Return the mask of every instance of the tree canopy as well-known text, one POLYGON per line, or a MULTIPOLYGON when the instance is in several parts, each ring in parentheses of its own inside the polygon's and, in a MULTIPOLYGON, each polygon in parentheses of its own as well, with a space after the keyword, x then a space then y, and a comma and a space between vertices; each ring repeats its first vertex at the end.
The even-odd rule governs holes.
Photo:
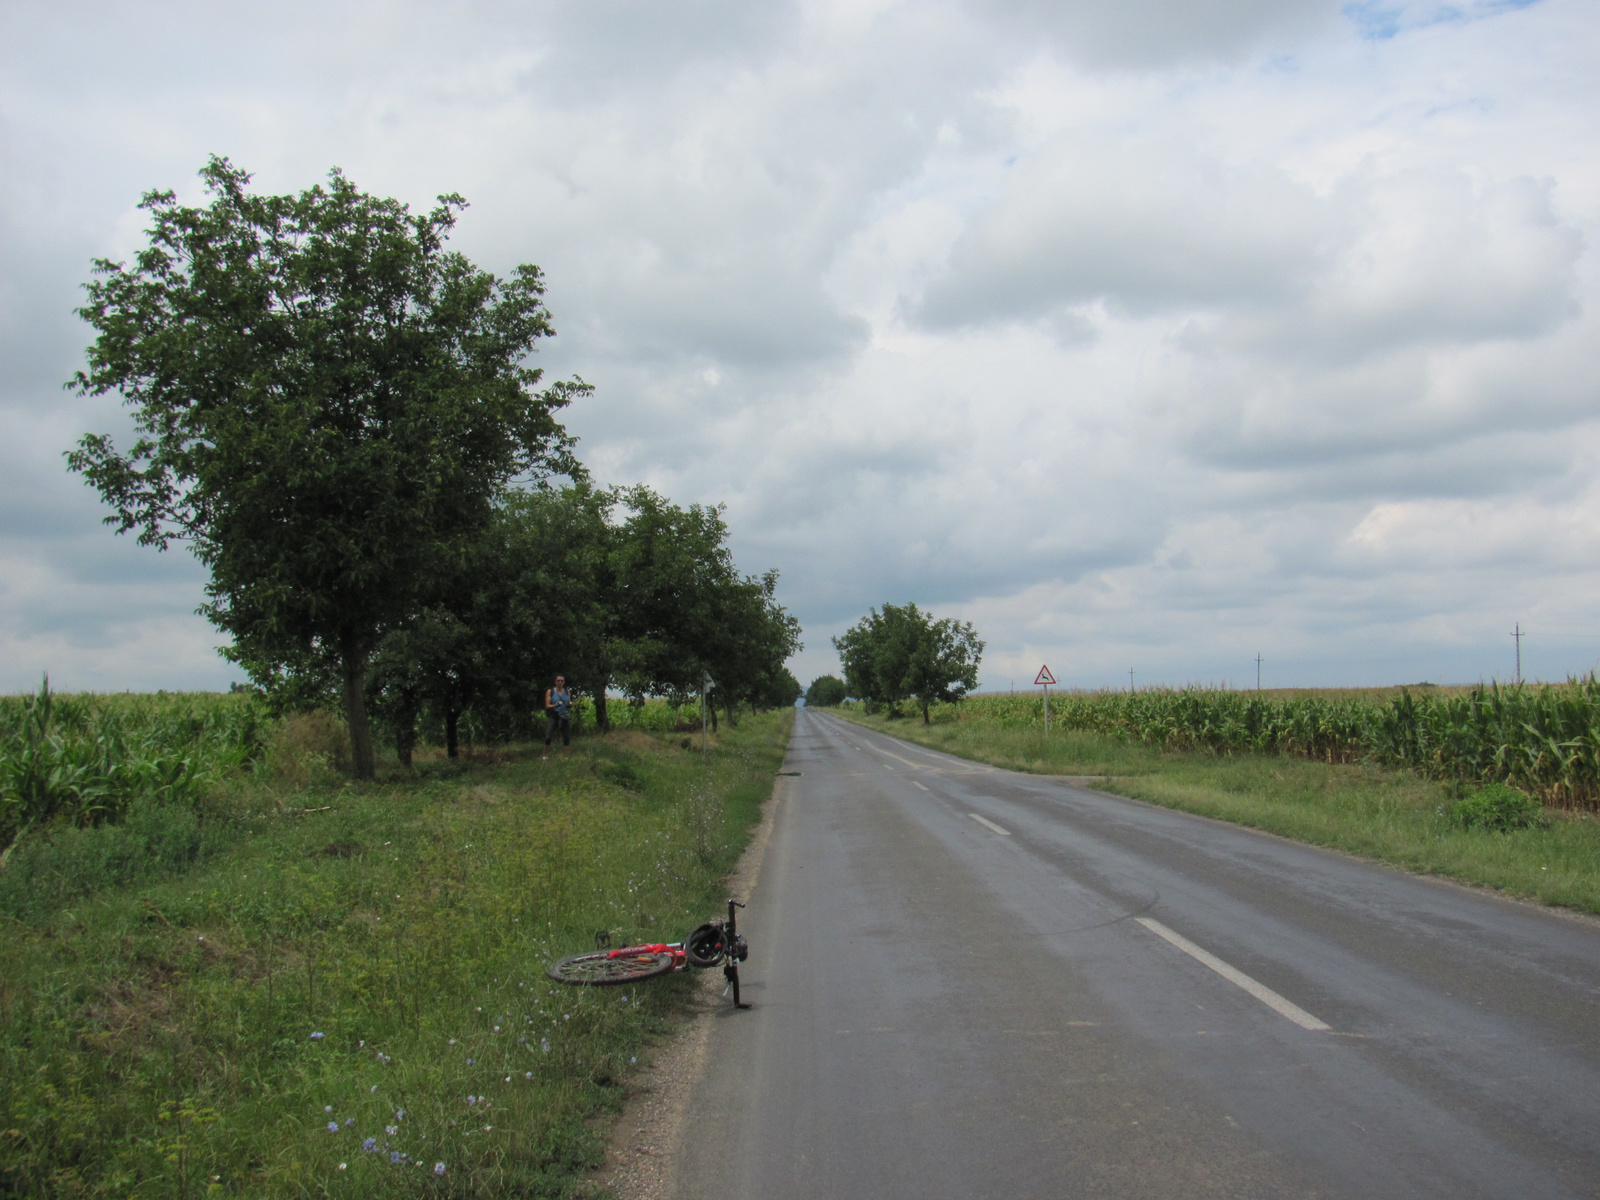
POLYGON ((951 618, 934 619, 912 603, 902 606, 884 604, 881 613, 875 609, 845 633, 833 639, 845 673, 845 685, 850 695, 894 708, 911 698, 917 699, 926 723, 931 703, 957 701, 978 684, 978 669, 984 645, 970 622, 963 623, 951 618))
POLYGON ((844 681, 833 675, 826 674, 815 678, 804 694, 807 707, 828 707, 840 705, 848 694, 844 681))
POLYGON ((451 194, 425 215, 361 191, 340 173, 295 197, 251 194, 248 174, 215 157, 200 174, 212 201, 206 207, 181 207, 172 192, 151 192, 141 206, 153 215, 148 247, 129 265, 99 259, 80 315, 99 332, 71 386, 85 394, 119 392, 136 411, 137 441, 123 454, 103 435, 87 435, 68 458, 116 511, 107 522, 157 548, 182 538, 211 570, 206 615, 235 638, 230 653, 256 676, 305 671, 319 661, 339 669, 357 772, 371 776, 373 761, 364 697, 366 663, 385 632, 413 619, 431 591, 460 569, 461 545, 487 526, 510 479, 577 468, 556 412, 589 389, 579 379, 538 390, 541 374, 523 361, 551 330, 539 268, 524 264, 504 280, 479 269, 443 244, 465 202, 451 194))
POLYGON ((783 663, 798 647, 798 625, 775 600, 776 572, 753 578, 739 575, 726 545, 727 529, 717 509, 672 504, 647 488, 602 489, 583 480, 571 486, 509 493, 465 576, 412 624, 390 634, 379 657, 378 699, 404 756, 421 705, 429 704, 442 719, 453 754, 455 720, 469 706, 484 714, 536 707, 539 688, 560 670, 573 690, 592 698, 601 729, 608 725, 608 690, 641 699, 648 694, 688 695, 711 679, 711 700, 732 718, 739 703, 768 707, 792 704, 801 690, 783 663))
POLYGON ((98 333, 71 384, 81 395, 119 393, 134 410, 137 439, 125 452, 93 433, 67 456, 114 510, 107 522, 160 549, 185 540, 211 571, 204 612, 233 639, 226 653, 274 696, 299 706, 341 692, 358 774, 371 776, 375 763, 368 709, 393 734, 400 759, 408 763, 421 718, 437 719, 452 756, 463 719, 510 728, 527 719, 555 672, 593 699, 600 728, 607 726, 607 693, 684 695, 711 681, 711 699, 734 720, 738 704, 792 704, 800 688, 783 663, 798 647, 798 623, 776 602, 776 571, 749 577, 736 571, 720 506, 678 506, 645 487, 605 489, 590 482, 556 414, 591 389, 578 378, 545 386, 526 358, 552 332, 539 268, 523 264, 502 280, 444 246, 465 201, 450 194, 425 214, 363 192, 340 173, 298 195, 253 195, 247 173, 216 157, 200 172, 211 202, 186 208, 169 192, 147 193, 148 246, 128 265, 98 259, 80 314, 98 333))

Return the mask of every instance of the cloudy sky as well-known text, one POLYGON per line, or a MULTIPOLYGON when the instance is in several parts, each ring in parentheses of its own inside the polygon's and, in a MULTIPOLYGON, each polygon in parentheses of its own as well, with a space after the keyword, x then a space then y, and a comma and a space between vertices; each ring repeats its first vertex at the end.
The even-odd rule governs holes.
POLYGON ((878 603, 912 601, 975 622, 987 642, 985 686, 1026 686, 1042 661, 1072 685, 1225 682, 1293 686, 1510 678, 1518 622, 1526 674, 1556 679, 1600 661, 1600 13, 1594 0, 1118 0, 582 0, 569 3, 7 2, 0 45, 0 688, 127 689, 220 687, 236 677, 197 615, 204 575, 181 549, 158 555, 102 528, 99 502, 61 457, 82 432, 125 429, 119 405, 64 393, 89 337, 72 312, 93 256, 125 257, 141 244, 140 193, 166 187, 199 201, 195 173, 213 151, 254 172, 260 189, 297 192, 339 165, 362 187, 421 206, 452 190, 471 201, 454 244, 487 268, 539 263, 559 332, 541 365, 597 385, 568 422, 600 480, 649 483, 680 502, 726 503, 741 567, 782 570, 781 598, 806 626, 801 681, 837 667, 828 639, 878 603))

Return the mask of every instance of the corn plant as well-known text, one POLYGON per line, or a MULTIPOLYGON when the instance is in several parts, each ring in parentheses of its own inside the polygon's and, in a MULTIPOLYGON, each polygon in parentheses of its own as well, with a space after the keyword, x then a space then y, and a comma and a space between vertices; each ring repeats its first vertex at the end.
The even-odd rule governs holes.
POLYGON ((0 698, 0 843, 7 853, 27 830, 57 821, 81 826, 120 820, 134 802, 194 804, 224 777, 248 763, 260 752, 264 718, 256 704, 247 698, 199 696, 60 696, 51 692, 47 678, 36 695, 0 698))

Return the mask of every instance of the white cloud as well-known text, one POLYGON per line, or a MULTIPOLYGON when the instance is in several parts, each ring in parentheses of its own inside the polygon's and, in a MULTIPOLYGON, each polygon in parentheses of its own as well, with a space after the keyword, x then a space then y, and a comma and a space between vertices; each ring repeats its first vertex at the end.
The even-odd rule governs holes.
POLYGON ((1329 0, 1212 0, 1206 4, 1185 3, 1181 0, 1125 0, 1113 5, 1090 0, 973 0, 973 8, 1027 35, 1049 36, 1064 54, 1092 65, 1152 68, 1198 60, 1235 59, 1247 53, 1331 26, 1343 6, 1329 0))
POLYGON ((1563 633, 1572 652, 1540 669, 1583 668, 1594 611, 1591 559, 1600 380, 1596 323, 1600 25, 1584 3, 1348 6, 1315 0, 1095 3, 543 3, 280 5, 270 11, 173 1, 139 7, 73 1, 15 11, 0 70, 0 688, 31 687, 42 668, 104 687, 214 685, 232 677, 195 608, 203 579, 191 561, 118 542, 59 456, 84 429, 126 428, 114 404, 86 404, 61 392, 88 334, 70 314, 92 254, 126 255, 139 242, 138 194, 169 185, 194 197, 193 173, 214 150, 255 171, 263 189, 298 190, 340 164, 363 186, 422 205, 448 190, 471 200, 455 244, 491 269, 540 262, 561 336, 540 352, 551 373, 580 372, 600 390, 569 416, 601 478, 648 481, 681 501, 726 502, 742 566, 783 569, 782 594, 806 622, 805 679, 835 665, 826 640, 870 605, 911 599, 975 619, 990 644, 988 682, 1031 676, 1042 656, 1074 683, 1243 678, 1259 650, 1283 683, 1474 677, 1497 670, 1511 621, 1563 633))
POLYGON ((916 314, 935 327, 1047 314, 1058 308, 1102 300, 1134 313, 1286 301, 1317 265, 1322 234, 1316 198, 1272 167, 1236 166, 1195 153, 1175 139, 1148 139, 1133 144, 1103 136, 1060 138, 1024 158, 1008 176, 1001 201, 971 224, 953 248, 950 272, 930 285, 916 314))

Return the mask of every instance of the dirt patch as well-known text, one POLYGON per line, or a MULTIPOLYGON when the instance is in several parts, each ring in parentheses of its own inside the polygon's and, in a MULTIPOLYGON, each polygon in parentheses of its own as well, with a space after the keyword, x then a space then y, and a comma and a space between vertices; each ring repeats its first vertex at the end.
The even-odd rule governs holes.
POLYGON ((321 856, 333 858, 351 858, 365 856, 366 848, 362 843, 351 840, 337 840, 330 842, 319 850, 312 852, 314 856, 321 856))
POLYGON ((629 729, 613 729, 605 738, 606 744, 619 749, 641 753, 656 754, 662 750, 661 743, 654 737, 642 731, 629 729))
MULTIPOLYGON (((657 1049, 647 1066, 629 1079, 624 1111, 615 1121, 606 1162, 586 1180, 591 1195, 611 1194, 619 1200, 662 1200, 672 1194, 675 1165, 689 1117, 689 1105, 694 1085, 701 1074, 709 1044, 712 1018, 730 1003, 722 994, 726 984, 719 969, 697 972, 697 984, 691 996, 686 1023, 676 1035, 657 1049)), ((786 778, 779 778, 764 808, 762 819, 728 884, 727 895, 747 901, 754 889, 777 813, 793 784, 786 778)))

